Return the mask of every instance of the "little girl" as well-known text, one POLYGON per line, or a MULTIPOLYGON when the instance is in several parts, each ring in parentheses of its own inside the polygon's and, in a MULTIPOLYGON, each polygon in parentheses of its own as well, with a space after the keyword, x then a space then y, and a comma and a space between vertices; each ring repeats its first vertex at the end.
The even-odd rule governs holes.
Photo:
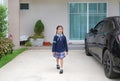
POLYGON ((63 58, 65 57, 65 53, 68 54, 68 47, 66 38, 64 34, 63 33, 63 27, 60 25, 58 25, 56 29, 56 35, 54 36, 52 48, 53 55, 56 59, 57 65, 56 64, 57 69, 60 69, 60 72, 58 73, 62 74, 63 72, 63 58))

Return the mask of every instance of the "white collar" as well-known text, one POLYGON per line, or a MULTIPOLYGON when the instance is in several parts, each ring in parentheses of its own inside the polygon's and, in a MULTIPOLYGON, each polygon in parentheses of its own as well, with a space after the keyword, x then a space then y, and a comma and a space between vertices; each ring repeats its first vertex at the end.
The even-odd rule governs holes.
POLYGON ((57 34, 58 37, 63 36, 63 34, 59 35, 61 34, 57 34))

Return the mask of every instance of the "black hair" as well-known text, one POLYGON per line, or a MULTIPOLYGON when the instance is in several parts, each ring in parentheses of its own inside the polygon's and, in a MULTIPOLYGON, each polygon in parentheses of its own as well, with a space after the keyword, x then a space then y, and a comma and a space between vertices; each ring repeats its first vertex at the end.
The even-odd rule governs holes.
MULTIPOLYGON (((56 33, 57 35, 57 30, 61 27, 63 31, 63 27, 62 25, 58 25, 56 29, 56 33)), ((64 34, 63 32, 61 33, 64 34)))

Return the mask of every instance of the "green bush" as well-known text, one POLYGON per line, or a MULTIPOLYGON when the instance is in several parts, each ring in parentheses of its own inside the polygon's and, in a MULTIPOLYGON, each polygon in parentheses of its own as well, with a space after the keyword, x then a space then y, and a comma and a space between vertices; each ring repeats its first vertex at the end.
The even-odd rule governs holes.
POLYGON ((27 41, 25 44, 25 46, 32 46, 31 42, 27 41))
POLYGON ((7 54, 11 54, 13 52, 13 48, 14 44, 13 44, 12 40, 5 38, 0 38, 0 57, 1 57, 7 54))
POLYGON ((7 25, 6 16, 7 18, 7 10, 6 6, 4 6, 0 4, 0 38, 5 38, 6 37, 7 25))
POLYGON ((44 30, 44 26, 41 20, 38 20, 35 25, 34 30, 35 34, 39 36, 40 35, 42 34, 44 30))

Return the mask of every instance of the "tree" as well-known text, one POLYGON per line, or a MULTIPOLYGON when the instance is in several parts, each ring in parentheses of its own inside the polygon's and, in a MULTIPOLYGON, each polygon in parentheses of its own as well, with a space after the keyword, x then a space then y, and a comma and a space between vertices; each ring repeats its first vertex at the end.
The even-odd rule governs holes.
POLYGON ((6 21, 7 14, 7 10, 6 6, 5 6, 1 4, 0 5, 0 38, 5 38, 6 37, 7 27, 7 19, 6 21))

